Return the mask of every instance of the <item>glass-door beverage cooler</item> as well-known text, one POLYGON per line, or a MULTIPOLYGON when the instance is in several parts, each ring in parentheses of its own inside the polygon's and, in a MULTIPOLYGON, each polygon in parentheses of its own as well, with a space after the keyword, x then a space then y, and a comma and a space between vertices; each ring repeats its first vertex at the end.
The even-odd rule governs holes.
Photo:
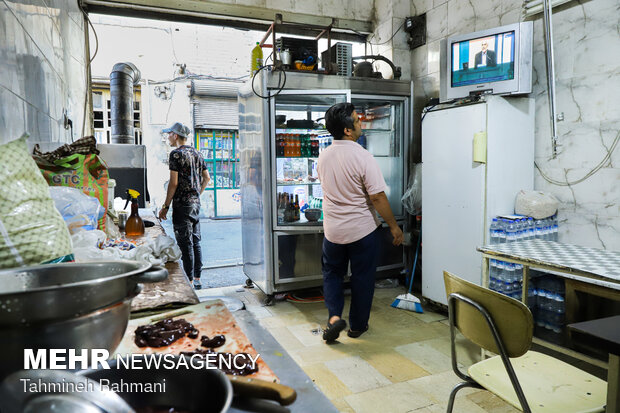
MULTIPOLYGON (((320 153, 332 143, 333 138, 326 129, 324 117, 328 108, 339 102, 353 102, 362 122, 362 135, 357 142, 372 153, 379 164, 388 187, 386 194, 398 223, 403 227, 405 223, 405 213, 400 200, 405 189, 406 163, 411 127, 411 98, 413 94, 413 83, 406 81, 356 78, 308 73, 287 72, 285 81, 283 73, 262 71, 239 90, 239 117, 241 198, 242 206, 242 233, 244 274, 272 299, 275 293, 322 285, 321 256, 323 237, 323 193, 317 171, 317 162, 320 153)), ((382 223, 383 241, 379 253, 378 277, 386 277, 401 270, 405 263, 403 246, 395 247, 391 244, 391 235, 387 225, 382 223)))

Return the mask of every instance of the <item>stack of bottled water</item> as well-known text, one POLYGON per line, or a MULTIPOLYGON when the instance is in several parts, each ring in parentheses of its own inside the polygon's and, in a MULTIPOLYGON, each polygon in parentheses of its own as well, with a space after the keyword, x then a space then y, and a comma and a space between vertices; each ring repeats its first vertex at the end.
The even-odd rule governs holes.
POLYGON ((535 238, 538 239, 552 241, 558 241, 558 224, 557 213, 552 216, 546 218, 535 220, 535 238))
MULTIPOLYGON (((489 228, 491 244, 502 244, 533 239, 557 240, 558 224, 557 215, 540 220, 535 220, 531 217, 514 215, 500 216, 493 219, 489 228)), ((490 277, 489 288, 518 300, 522 299, 523 266, 520 264, 490 259, 490 277)), ((528 290, 528 306, 534 311, 539 301, 537 288, 531 284, 528 290)), ((550 329, 554 329, 557 324, 550 324, 550 329)), ((545 297, 548 295, 545 289, 545 297)))
POLYGON ((558 241, 558 225, 557 214, 543 219, 536 220, 531 217, 514 215, 500 216, 493 218, 490 228, 490 244, 500 244, 533 239, 539 239, 553 241, 558 241))
MULTIPOLYGON (((535 284, 536 284, 537 298, 535 322, 539 326, 557 333, 561 333, 565 320, 565 290, 563 280, 553 275, 541 273, 542 275, 536 279, 535 284)), ((535 276, 537 271, 532 270, 535 276)))

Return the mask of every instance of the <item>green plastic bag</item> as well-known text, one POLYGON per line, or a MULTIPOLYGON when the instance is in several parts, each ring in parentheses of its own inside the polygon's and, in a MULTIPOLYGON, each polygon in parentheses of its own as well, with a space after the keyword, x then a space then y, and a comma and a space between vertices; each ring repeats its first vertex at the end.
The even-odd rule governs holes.
POLYGON ((0 146, 0 217, 0 268, 6 268, 72 260, 72 245, 68 230, 50 195, 48 185, 28 151, 26 140, 28 136, 24 134, 21 138, 0 146))
MULTIPOLYGON (((102 207, 107 211, 108 201, 108 184, 109 176, 107 166, 103 160, 96 154, 81 154, 77 153, 56 160, 51 162, 39 156, 33 156, 40 170, 47 182, 50 186, 62 186, 73 187, 79 189, 87 195, 91 196, 99 200, 102 207)), ((98 221, 98 229, 105 232, 106 214, 98 221)))

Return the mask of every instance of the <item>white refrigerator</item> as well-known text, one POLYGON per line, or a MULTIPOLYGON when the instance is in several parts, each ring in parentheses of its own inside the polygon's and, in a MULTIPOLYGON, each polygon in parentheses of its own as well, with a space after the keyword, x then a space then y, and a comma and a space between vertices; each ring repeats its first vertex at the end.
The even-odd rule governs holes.
POLYGON ((488 228, 493 217, 513 213, 515 198, 519 190, 532 190, 534 182, 534 100, 529 98, 507 98, 493 96, 474 104, 444 107, 427 113, 422 123, 422 293, 424 297, 437 303, 447 304, 443 278, 443 270, 480 285, 482 278, 482 259, 477 247, 488 243, 488 228))

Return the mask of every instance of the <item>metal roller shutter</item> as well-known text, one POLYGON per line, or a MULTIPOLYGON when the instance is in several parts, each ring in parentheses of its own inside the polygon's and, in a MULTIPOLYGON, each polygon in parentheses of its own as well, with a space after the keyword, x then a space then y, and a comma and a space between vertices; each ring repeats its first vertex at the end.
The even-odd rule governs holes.
POLYGON ((204 129, 238 129, 238 113, 237 92, 241 83, 237 82, 208 80, 194 80, 192 83, 192 100, 194 115, 194 127, 204 129))

